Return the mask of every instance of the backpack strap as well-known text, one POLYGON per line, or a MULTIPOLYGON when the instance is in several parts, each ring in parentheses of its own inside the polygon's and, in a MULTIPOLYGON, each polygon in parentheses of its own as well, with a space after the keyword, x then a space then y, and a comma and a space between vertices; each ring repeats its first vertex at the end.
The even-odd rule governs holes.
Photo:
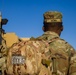
MULTIPOLYGON (((48 50, 48 52, 45 53, 46 55, 51 55, 50 57, 51 57, 51 59, 48 59, 48 60, 44 59, 42 60, 42 64, 45 65, 47 67, 50 66, 51 61, 52 62, 52 67, 49 68, 52 69, 52 75, 57 75, 56 58, 54 54, 55 54, 53 51, 50 51, 48 50), (51 52, 53 52, 51 53, 51 52), (52 54, 52 55, 51 55, 52 54)), ((56 37, 50 40, 45 40, 49 45, 50 46, 50 43, 54 42, 55 41, 59 39, 59 37, 56 37)))
MULTIPOLYGON (((56 62, 56 58, 53 54, 52 59, 52 68, 53 72, 52 70, 52 75, 57 75, 57 71, 56 62)), ((48 44, 49 44, 59 39, 59 37, 56 37, 54 38, 49 41, 48 40, 48 44)), ((52 53, 54 54, 53 50, 52 53)))
POLYGON ((69 62, 68 63, 69 66, 68 67, 67 75, 69 74, 70 63, 71 57, 71 52, 69 48, 68 54, 69 58, 68 59, 69 62))

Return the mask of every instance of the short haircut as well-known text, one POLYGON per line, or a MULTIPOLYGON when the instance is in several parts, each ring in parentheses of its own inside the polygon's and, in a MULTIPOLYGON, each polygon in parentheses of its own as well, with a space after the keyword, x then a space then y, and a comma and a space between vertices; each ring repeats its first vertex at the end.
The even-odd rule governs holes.
POLYGON ((52 30, 53 32, 53 30, 61 28, 63 26, 62 23, 63 22, 55 22, 47 23, 45 21, 43 27, 46 29, 44 31, 52 30))

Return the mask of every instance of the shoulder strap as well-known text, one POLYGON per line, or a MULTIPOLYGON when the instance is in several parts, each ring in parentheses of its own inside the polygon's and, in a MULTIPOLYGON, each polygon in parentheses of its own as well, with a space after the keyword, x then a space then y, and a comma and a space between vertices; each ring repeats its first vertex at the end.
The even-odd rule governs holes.
MULTIPOLYGON (((57 70, 56 63, 56 59, 53 55, 52 60, 52 62, 53 66, 52 64, 53 68, 52 75, 57 75, 57 70)), ((48 44, 49 44, 59 39, 59 37, 56 37, 54 38, 49 41, 48 40, 48 44)), ((53 53, 54 53, 54 52, 53 51, 53 53)))
POLYGON ((59 39, 59 37, 54 37, 56 38, 51 38, 53 39, 46 41, 49 43, 55 42, 54 41, 59 39))

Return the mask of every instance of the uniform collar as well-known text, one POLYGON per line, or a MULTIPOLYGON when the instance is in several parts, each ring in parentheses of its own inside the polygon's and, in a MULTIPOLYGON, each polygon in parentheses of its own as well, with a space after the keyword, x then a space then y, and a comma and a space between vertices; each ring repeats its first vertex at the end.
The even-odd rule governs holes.
POLYGON ((46 31, 48 32, 44 32, 44 35, 48 34, 49 35, 56 36, 54 37, 58 37, 60 36, 56 33, 51 31, 46 31))

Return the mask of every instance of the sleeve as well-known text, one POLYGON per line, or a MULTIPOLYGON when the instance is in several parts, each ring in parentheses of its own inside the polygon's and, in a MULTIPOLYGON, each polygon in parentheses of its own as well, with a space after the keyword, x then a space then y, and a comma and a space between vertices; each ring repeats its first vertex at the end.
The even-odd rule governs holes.
POLYGON ((69 75, 76 75, 76 52, 75 50, 72 54, 71 52, 70 60, 70 64, 69 71, 69 75))

